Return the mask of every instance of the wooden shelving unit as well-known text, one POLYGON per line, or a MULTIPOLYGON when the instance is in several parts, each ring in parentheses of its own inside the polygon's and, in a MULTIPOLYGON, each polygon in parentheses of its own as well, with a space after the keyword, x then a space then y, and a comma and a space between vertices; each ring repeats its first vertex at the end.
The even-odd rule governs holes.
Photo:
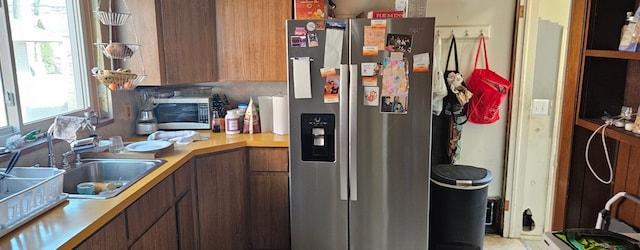
MULTIPOLYGON (((639 4, 637 1, 577 0, 572 2, 572 10, 567 65, 563 102, 559 153, 553 215, 552 230, 559 230, 565 228, 592 228, 595 224, 596 215, 610 197, 618 191, 625 191, 637 195, 640 191, 637 181, 626 181, 629 177, 636 180, 640 179, 640 164, 635 164, 637 152, 640 152, 640 135, 609 125, 605 132, 607 149, 614 169, 613 183, 605 184, 596 180, 587 167, 585 155, 588 138, 605 122, 599 117, 605 112, 615 115, 619 113, 622 106, 632 107, 635 113, 640 103, 640 52, 617 51, 622 28, 625 23, 626 12, 635 11, 639 4)), ((608 179, 609 173, 603 142, 594 139, 589 146, 588 158, 597 173, 608 179)), ((622 205, 618 215, 615 208, 613 216, 637 227, 640 226, 640 215, 623 211, 640 211, 640 207, 628 203, 622 205)))

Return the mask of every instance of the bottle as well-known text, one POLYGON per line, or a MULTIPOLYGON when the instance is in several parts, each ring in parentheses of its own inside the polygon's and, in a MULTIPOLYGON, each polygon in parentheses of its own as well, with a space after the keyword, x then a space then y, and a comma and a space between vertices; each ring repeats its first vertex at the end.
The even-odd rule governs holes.
POLYGON ((211 126, 212 132, 217 133, 221 132, 220 128, 218 112, 217 111, 213 111, 212 117, 211 120, 211 126))
POLYGON ((240 133, 239 120, 239 118, 236 112, 227 112, 227 114, 225 117, 225 130, 226 134, 236 134, 240 133))
POLYGON ((640 30, 640 25, 637 24, 638 18, 631 12, 627 12, 626 24, 623 26, 622 31, 620 42, 618 50, 621 51, 633 52, 637 51, 638 47, 639 38, 638 38, 640 30))

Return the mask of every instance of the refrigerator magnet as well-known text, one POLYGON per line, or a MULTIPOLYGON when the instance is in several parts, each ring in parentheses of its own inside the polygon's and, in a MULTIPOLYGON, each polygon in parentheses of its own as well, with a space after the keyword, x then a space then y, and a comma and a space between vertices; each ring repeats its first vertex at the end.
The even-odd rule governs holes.
POLYGON ((378 78, 374 76, 370 77, 362 77, 362 85, 365 86, 377 86, 378 84, 378 78))
POLYGON ((316 22, 315 20, 315 30, 325 30, 325 21, 321 20, 317 20, 316 22))
POLYGON ((311 47, 318 47, 319 43, 318 44, 317 34, 313 32, 308 32, 310 33, 307 33, 308 46, 311 47))
POLYGON ((422 53, 420 54, 414 55, 413 70, 413 72, 428 72, 430 64, 429 53, 422 53))
POLYGON ((291 47, 298 48, 308 47, 307 46, 307 40, 306 36, 291 36, 290 39, 291 47))
POLYGON ((379 50, 377 46, 363 46, 363 56, 377 56, 379 50))
POLYGON ((379 49, 384 48, 385 42, 385 37, 386 29, 376 28, 371 27, 373 26, 364 26, 364 46, 374 46, 378 48, 379 49))
POLYGON ((404 96, 382 96, 383 103, 382 104, 380 110, 383 113, 404 114, 407 114, 408 110, 407 105, 408 97, 404 96))
POLYGON ((315 30, 316 29, 316 25, 315 22, 308 22, 306 25, 306 29, 310 32, 315 30))
POLYGON ((364 76, 373 76, 378 75, 381 65, 381 64, 373 62, 369 63, 361 63, 361 75, 364 76))
POLYGON ((411 47, 412 37, 411 35, 393 34, 387 34, 387 40, 385 50, 390 51, 394 51, 411 53, 411 47))
POLYGON ((307 34, 307 32, 305 28, 306 27, 295 27, 295 30, 294 35, 297 36, 303 36, 307 34))
POLYGON ((393 113, 400 114, 406 114, 408 110, 407 107, 408 102, 408 97, 406 96, 393 96, 392 108, 393 112, 393 113))
POLYGON ((382 29, 386 29, 387 23, 386 19, 372 19, 371 22, 371 27, 373 28, 382 29))
POLYGON ((379 87, 364 87, 364 106, 379 106, 379 97, 378 99, 379 93, 379 87))
POLYGON ((339 101, 339 95, 340 79, 339 75, 331 75, 326 78, 323 97, 324 97, 324 103, 338 103, 339 101))
POLYGON ((326 77, 336 75, 337 73, 335 68, 321 68, 320 71, 322 77, 326 77))
POLYGON ((402 52, 390 52, 390 59, 393 60, 403 60, 404 56, 404 53, 402 52))

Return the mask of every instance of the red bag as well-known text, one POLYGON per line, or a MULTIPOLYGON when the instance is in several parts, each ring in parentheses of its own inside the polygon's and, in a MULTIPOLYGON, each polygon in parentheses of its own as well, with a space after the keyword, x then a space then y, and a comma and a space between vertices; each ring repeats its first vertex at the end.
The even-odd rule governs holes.
POLYGON ((484 36, 481 35, 475 61, 474 69, 467 82, 467 88, 474 94, 470 101, 467 113, 468 121, 479 124, 489 124, 499 120, 499 107, 505 97, 508 93, 511 85, 510 81, 490 70, 488 61, 484 36), (486 69, 479 69, 477 66, 481 46, 484 50, 485 62, 486 69))

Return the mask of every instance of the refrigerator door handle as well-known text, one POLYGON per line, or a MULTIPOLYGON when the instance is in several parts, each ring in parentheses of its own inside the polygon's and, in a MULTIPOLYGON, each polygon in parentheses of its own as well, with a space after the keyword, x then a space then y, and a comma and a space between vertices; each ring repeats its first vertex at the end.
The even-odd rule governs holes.
POLYGON ((349 144, 349 124, 348 120, 349 114, 349 91, 348 86, 349 66, 343 63, 340 67, 340 78, 339 99, 339 150, 339 156, 340 186, 340 199, 345 201, 348 200, 348 175, 349 153, 349 149, 347 145, 349 144))
POLYGON ((349 149, 349 184, 350 192, 349 196, 351 201, 357 201, 357 131, 357 121, 358 116, 357 111, 358 103, 358 79, 359 77, 357 64, 350 64, 349 95, 349 143, 348 141, 349 149))

